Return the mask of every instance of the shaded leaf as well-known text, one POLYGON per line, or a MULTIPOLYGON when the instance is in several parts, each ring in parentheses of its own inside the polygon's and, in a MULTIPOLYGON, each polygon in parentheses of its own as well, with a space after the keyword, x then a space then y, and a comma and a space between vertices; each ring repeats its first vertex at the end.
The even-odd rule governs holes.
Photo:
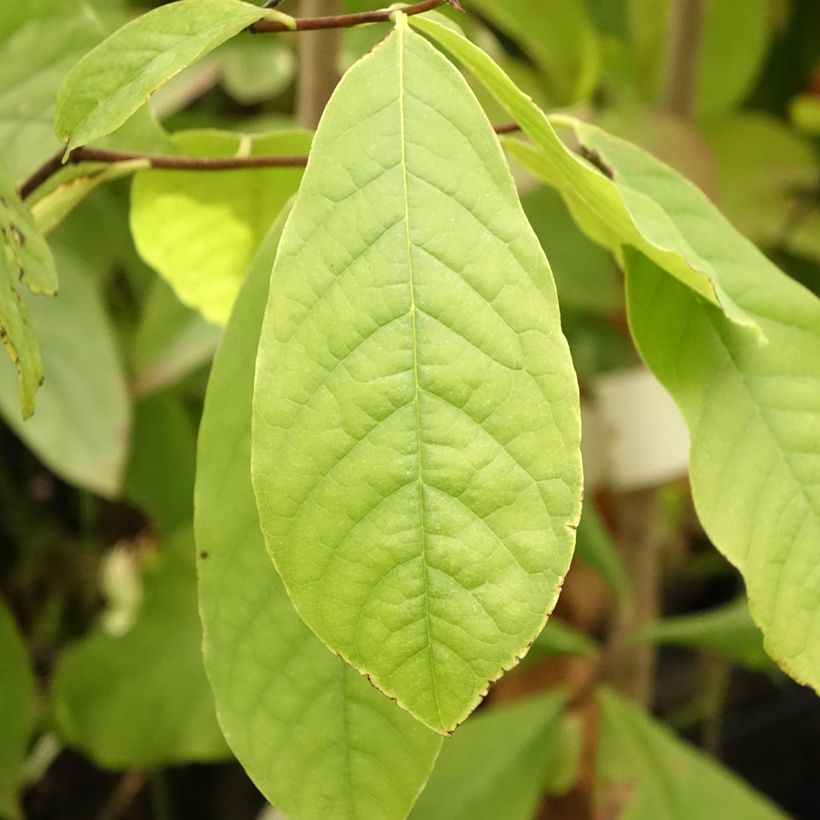
MULTIPOLYGON (((271 168, 214 172, 147 170, 137 174, 132 191, 131 228, 139 254, 169 282, 182 302, 200 311, 212 322, 224 324, 253 255, 268 227, 286 202, 296 191, 302 176, 302 168, 271 168)), ((173 139, 184 154, 193 156, 282 155, 307 153, 312 136, 306 131, 287 131, 252 137, 217 131, 192 131, 176 134, 173 139)))
POLYGON ((35 684, 27 650, 18 633, 11 614, 0 600, 0 701, 0 801, 0 818, 21 818, 17 797, 21 782, 21 772, 30 737, 34 726, 35 684))
POLYGON ((296 614, 265 550, 250 478, 250 420, 256 349, 269 285, 270 272, 284 219, 280 220, 262 244, 239 297, 212 369, 200 433, 195 520, 199 561, 200 603, 205 632, 205 659, 223 731, 234 752, 264 795, 293 818, 404 818, 431 770, 442 740, 386 698, 319 641, 296 614))
POLYGON ((264 16, 276 16, 276 12, 236 0, 178 0, 137 17, 107 38, 84 57, 67 75, 58 92, 55 128, 58 138, 67 143, 67 150, 96 140, 116 130, 163 84, 177 73, 264 16))
POLYGON ((143 576, 142 605, 130 629, 123 634, 107 634, 100 628, 67 649, 61 657, 52 685, 52 710, 58 732, 67 744, 84 750, 98 765, 109 768, 139 767, 223 759, 229 755, 214 716, 213 699, 202 667, 200 626, 197 613, 193 539, 187 529, 162 542, 157 554, 150 556, 143 576))
POLYGON ((604 816, 616 816, 628 820, 711 820, 717 817, 772 820, 786 816, 731 772, 695 748, 678 739, 668 728, 654 720, 638 707, 611 691, 605 690, 599 694, 600 714, 598 760, 597 769, 601 792, 598 797, 604 816))
POLYGON ((595 654, 598 648, 596 641, 554 617, 552 617, 532 645, 522 665, 529 661, 545 657, 567 655, 582 655, 587 656, 595 654))
POLYGON ((605 581, 613 588, 622 604, 626 604, 631 596, 630 583, 615 542, 607 531, 593 503, 587 503, 584 507, 576 538, 576 557, 598 572, 605 581))
POLYGON ((27 303, 32 325, 40 341, 46 377, 38 393, 37 413, 26 421, 20 419, 13 388, 14 372, 8 362, 0 362, 0 411, 8 424, 35 454, 51 469, 65 480, 105 496, 114 496, 118 493, 128 444, 130 410, 124 375, 115 339, 96 285, 90 281, 76 258, 66 253, 58 255, 62 283, 59 295, 55 299, 28 298, 27 303))
POLYGON ((499 820, 528 820, 533 817, 543 788, 546 768, 559 727, 564 698, 560 691, 550 692, 509 705, 489 709, 475 715, 449 739, 444 742, 441 754, 429 782, 410 816, 412 820, 499 820))
POLYGON ((257 364, 253 421, 253 477, 265 539, 298 612, 321 638, 425 724, 442 733, 453 729, 480 702, 490 682, 515 663, 543 627, 571 558, 581 490, 578 394, 548 264, 519 204, 514 184, 490 125, 459 72, 399 17, 397 30, 346 74, 324 114, 306 173, 277 256, 257 364))

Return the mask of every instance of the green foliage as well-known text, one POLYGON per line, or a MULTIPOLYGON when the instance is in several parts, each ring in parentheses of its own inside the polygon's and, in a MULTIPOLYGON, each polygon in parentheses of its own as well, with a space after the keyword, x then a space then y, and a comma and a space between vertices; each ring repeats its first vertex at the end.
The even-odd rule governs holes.
POLYGON ((27 747, 34 725, 34 680, 26 648, 17 632, 12 616, 4 604, 0 601, 0 695, 0 794, 0 818, 20 818, 17 800, 21 771, 27 747))
POLYGON ((249 25, 264 17, 277 14, 238 0, 180 0, 143 15, 128 23, 89 52, 67 75, 58 92, 55 125, 57 137, 67 144, 67 150, 96 140, 113 132, 129 119, 153 92, 184 68, 202 57, 249 25))
POLYGON ((283 223, 282 218, 262 244, 238 300, 213 367, 200 433, 196 493, 196 531, 199 554, 200 603, 205 631, 205 658, 220 721, 230 746, 264 794, 293 818, 400 818, 405 816, 428 776, 442 739, 422 726, 331 652, 311 633, 297 615, 265 551, 250 479, 250 417, 256 352, 272 266, 283 223))
POLYGON ((629 820, 709 820, 716 817, 739 818, 746 820, 774 820, 785 816, 765 799, 750 789, 731 773, 701 753, 676 738, 670 730, 655 721, 630 702, 608 690, 599 693, 600 717, 600 734, 597 765, 601 791, 599 798, 602 811, 629 820))
POLYGON ((489 683, 517 661, 544 625, 569 563, 580 504, 579 419, 574 376, 560 328, 549 266, 523 215, 496 139, 459 73, 400 19, 396 31, 347 73, 327 109, 314 142, 311 159, 277 256, 258 358, 254 402, 253 473, 263 531, 279 571, 299 613, 321 638, 425 724, 442 733, 454 729, 482 699, 489 683))
POLYGON ((526 820, 533 817, 546 774, 546 769, 559 728, 564 696, 558 691, 552 691, 536 697, 476 715, 452 738, 445 741, 439 760, 429 782, 410 816, 412 820, 435 820, 446 817, 450 820, 526 820), (476 782, 476 772, 482 772, 480 782, 476 782))
MULTIPOLYGON (((169 282, 182 302, 200 311, 210 321, 221 324, 226 322, 243 277, 259 243, 287 200, 296 192, 302 177, 302 169, 269 168, 238 171, 212 172, 147 170, 137 174, 132 191, 131 226, 136 246, 141 256, 169 282)), ((250 156, 306 153, 312 137, 305 131, 289 131, 254 137, 216 131, 194 131, 174 134, 174 142, 182 153, 192 156, 250 156)))
POLYGON ((192 534, 186 527, 161 542, 156 554, 136 554, 131 560, 144 562, 139 609, 123 620, 114 618, 68 648, 61 657, 53 684, 51 708, 57 731, 65 742, 84 751, 101 766, 110 768, 147 767, 190 761, 211 761, 226 758, 227 750, 214 716, 213 701, 205 676, 200 650, 201 632, 196 605, 196 586, 192 534))

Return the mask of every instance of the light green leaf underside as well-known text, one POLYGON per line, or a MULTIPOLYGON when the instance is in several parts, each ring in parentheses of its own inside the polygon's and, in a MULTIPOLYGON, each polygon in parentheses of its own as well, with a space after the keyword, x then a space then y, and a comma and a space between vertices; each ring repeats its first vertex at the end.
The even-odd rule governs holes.
POLYGON ((64 0, 56 4, 48 0, 26 0, 17 3, 11 0, 0 4, 0 59, 3 69, 0 73, 0 154, 8 164, 15 180, 20 181, 60 147, 55 135, 53 122, 56 92, 67 73, 86 52, 101 39, 102 32, 100 24, 88 6, 78 0, 64 0))
POLYGON ((443 733, 452 729, 480 702, 490 682, 515 663, 543 627, 569 563, 580 506, 579 408, 577 390, 547 260, 525 218, 493 131, 460 73, 400 19, 397 31, 347 73, 329 105, 316 136, 309 165, 277 257, 257 364, 253 426, 253 474, 263 532, 292 600, 305 621, 330 646, 428 726, 443 733))
MULTIPOLYGON (((715 231, 713 252, 722 258, 723 272, 744 308, 755 318, 769 342, 759 345, 640 256, 629 257, 627 281, 630 323, 640 353, 680 406, 691 430, 691 482, 697 513, 712 541, 740 571, 746 583, 752 615, 764 634, 767 651, 793 677, 820 689, 820 434, 820 300, 782 273, 745 239, 729 244, 723 231, 715 231)), ((698 222, 697 210, 680 201, 680 220, 698 222)))
MULTIPOLYGON (((622 248, 630 245, 639 248, 665 270, 704 298, 720 306, 733 321, 745 325, 754 324, 725 290, 718 271, 711 260, 696 247, 692 247, 668 213, 649 196, 624 187, 617 178, 613 182, 590 163, 573 153, 560 141, 544 113, 527 97, 486 53, 456 32, 420 15, 410 19, 412 24, 436 40, 476 76, 510 113, 533 141, 533 146, 514 139, 504 139, 505 146, 512 155, 545 182, 560 192, 578 224, 592 239, 610 249, 619 256, 622 248)), ((576 129, 583 143, 596 129, 578 123, 576 129)), ((684 179, 668 169, 670 184, 689 185, 684 179)))
POLYGON ((599 693, 600 714, 598 755, 599 805, 603 816, 617 816, 623 820, 713 820, 718 817, 748 820, 785 820, 785 815, 731 772, 712 759, 677 738, 669 729, 623 698, 608 690, 599 693))
POLYGON ((67 143, 68 149, 99 139, 122 125, 159 87, 180 71, 264 16, 265 10, 239 0, 178 0, 137 17, 110 36, 82 58, 66 77, 58 92, 55 128, 58 138, 67 143))
MULTIPOLYGON (((3 387, 2 404, 16 419, 29 417, 33 413, 35 393, 43 378, 43 368, 38 341, 33 331, 26 305, 21 299, 26 289, 21 287, 22 282, 33 293, 53 294, 57 287, 57 276, 52 255, 44 239, 37 229, 29 212, 17 195, 11 175, 0 158, 0 336, 16 372, 17 389, 13 385, 14 377, 3 387), (13 397, 19 394, 19 405, 13 397)), ((5 361, 0 366, 0 373, 12 372, 5 361)))
POLYGON ((38 392, 37 411, 31 419, 20 419, 14 388, 14 370, 8 362, 0 360, 0 414, 34 453, 52 470, 67 481, 105 496, 114 496, 118 493, 128 444, 130 410, 124 374, 113 332, 95 283, 91 282, 82 262, 63 251, 57 255, 61 271, 61 291, 55 298, 29 297, 26 301, 32 325, 40 342, 46 377, 38 392))
POLYGON ((256 350, 272 266, 282 222, 265 239, 240 294, 212 370, 200 432, 195 521, 199 561, 200 607, 205 630, 205 662, 215 697, 220 724, 231 747, 263 794, 293 819, 342 818, 366 820, 404 818, 432 768, 442 740, 379 692, 318 640, 297 615, 265 549, 250 478, 250 420, 256 350))
POLYGON ((445 741, 441 754, 428 784, 410 816, 412 820, 529 820, 534 816, 547 772, 546 768, 559 729, 564 697, 559 691, 553 691, 510 705, 494 708, 474 716, 450 739, 445 741))
MULTIPOLYGON (((268 227, 286 202, 296 191, 302 176, 301 168, 271 168, 212 172, 146 170, 137 174, 132 191, 131 228, 139 254, 171 284, 180 300, 217 324, 225 323, 248 266, 268 227)), ((183 154, 194 156, 283 155, 308 153, 312 136, 306 131, 288 131, 253 137, 215 131, 192 131, 176 134, 173 139, 183 154)))
POLYGON ((198 761, 222 760, 229 755, 214 715, 213 701, 203 668, 201 654, 201 631, 197 613, 193 539, 188 528, 161 542, 158 554, 149 558, 150 563, 143 576, 142 604, 132 628, 123 635, 110 635, 99 628, 69 648, 61 657, 52 687, 52 710, 57 730, 64 741, 88 754, 97 764, 109 768, 144 767, 198 761))
POLYGON ((764 651, 762 636, 750 616, 747 602, 743 597, 729 604, 702 612, 682 616, 665 618, 649 624, 639 632, 639 638, 657 643, 674 645, 706 650, 715 654, 738 662, 753 669, 765 669, 773 666, 772 661, 764 651))
POLYGON ((0 818, 21 818, 17 800, 21 771, 34 722, 35 683, 26 648, 17 632, 12 616, 0 600, 0 693, 0 793, 0 818))

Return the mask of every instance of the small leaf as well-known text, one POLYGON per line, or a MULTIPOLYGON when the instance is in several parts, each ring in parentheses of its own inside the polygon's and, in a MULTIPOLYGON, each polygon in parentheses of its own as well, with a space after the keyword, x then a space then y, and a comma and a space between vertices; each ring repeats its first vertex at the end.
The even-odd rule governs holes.
POLYGON ((52 688, 52 709, 58 732, 69 745, 82 749, 100 766, 111 768, 141 767, 223 759, 229 756, 214 716, 213 701, 204 673, 200 650, 201 632, 197 614, 193 541, 189 530, 182 530, 161 544, 158 554, 150 556, 143 577, 142 604, 131 629, 123 634, 107 634, 99 629, 67 649, 59 661, 52 688))
MULTIPOLYGON (((302 176, 302 168, 271 168, 212 172, 149 170, 138 173, 132 189, 131 228, 139 254, 172 285, 180 301, 198 310, 213 323, 224 324, 256 248, 284 204, 296 191, 302 176)), ((249 138, 232 133, 213 131, 191 131, 175 135, 174 140, 183 153, 192 156, 236 156, 241 149, 251 156, 307 153, 312 136, 306 131, 287 131, 249 138)))
POLYGON ((482 699, 490 682, 515 664, 541 629, 555 602, 572 553, 581 489, 578 391, 546 258, 522 211, 511 176, 489 122, 459 72, 399 17, 398 29, 343 77, 318 129, 309 164, 277 256, 257 364, 253 420, 253 477, 265 540, 299 614, 324 641, 424 723, 442 734, 454 729, 482 699))
POLYGON ((668 644, 706 650, 718 655, 738 662, 752 669, 766 669, 772 667, 772 661, 764 651, 762 636, 750 616, 747 602, 743 597, 733 603, 710 610, 681 616, 665 618, 649 624, 639 631, 638 639, 663 644, 668 644))
MULTIPOLYGON (((754 323, 727 293, 711 260, 690 246, 671 217, 651 196, 621 185, 618 178, 608 179, 610 170, 596 153, 596 145, 609 137, 593 127, 573 120, 574 128, 585 148, 584 159, 570 151, 558 138, 546 116, 482 50, 457 33, 420 15, 410 18, 413 25, 432 37, 468 68, 505 107, 535 143, 530 145, 517 140, 504 139, 504 144, 513 157, 521 162, 541 179, 561 193, 576 221, 586 234, 618 255, 625 246, 636 246, 665 270, 705 299, 719 306, 735 323, 754 327, 754 323)), ((664 184, 688 187, 689 183, 665 167, 664 184)), ((633 152, 641 154, 638 148, 630 147, 633 152)))
POLYGON ((781 272, 750 243, 730 231, 716 211, 708 223, 700 223, 700 195, 693 192, 691 201, 677 200, 681 221, 708 229, 715 252, 720 254, 724 278, 748 313, 758 322, 769 342, 762 346, 725 321, 725 317, 668 278, 643 256, 628 255, 627 284, 630 325, 641 355, 680 406, 691 432, 690 474, 695 505, 700 520, 716 547, 739 569, 746 583, 752 616, 764 633, 767 652, 794 678, 820 689, 820 647, 814 626, 820 613, 820 575, 817 571, 817 550, 820 538, 820 304, 817 298, 781 272))
POLYGON ((239 297, 212 369, 200 433, 195 525, 199 551, 200 606, 205 630, 205 660, 223 730, 233 751, 265 796, 295 820, 318 818, 360 820, 404 818, 430 772, 442 740, 385 697, 320 642, 296 614, 265 550, 250 478, 250 420, 256 349, 269 285, 270 271, 284 220, 280 219, 262 244, 239 297))
MULTIPOLYGON (((51 252, 36 227, 30 213, 17 196, 13 182, 4 164, 0 161, 0 274, 0 337, 17 371, 18 391, 11 387, 11 378, 5 385, 0 400, 7 413, 16 417, 28 418, 34 412, 34 395, 43 378, 42 360, 37 340, 31 326, 26 305, 21 301, 22 295, 19 283, 23 283, 34 293, 55 294, 57 286, 57 276, 51 252), (19 409, 11 397, 19 391, 19 409)), ((2 366, 0 373, 6 374, 9 370, 2 366)))
POLYGON ((577 531, 576 548, 576 558, 582 561, 597 572, 615 591, 622 605, 628 604, 632 594, 628 577, 616 545, 592 503, 587 503, 584 508, 581 520, 577 531))
POLYGON ((59 253, 58 258, 61 269, 62 286, 59 296, 53 299, 29 298, 27 302, 32 324, 40 340, 47 378, 38 392, 38 407, 34 417, 25 421, 20 419, 14 395, 14 372, 7 362, 0 361, 0 411, 7 422, 27 445, 50 469, 68 481, 108 497, 118 494, 128 443, 130 409, 125 379, 114 336, 98 291, 79 261, 68 253, 59 253))
POLYGON ((785 820, 785 815, 731 772, 693 747, 678 739, 668 728, 654 720, 638 707, 611 691, 605 690, 599 694, 600 716, 598 759, 597 768, 600 788, 599 803, 601 816, 621 817, 625 820, 709 820, 720 817, 748 820, 785 820))
POLYGON ((449 739, 444 742, 441 754, 428 784, 410 816, 410 820, 526 820, 534 816, 543 787, 546 769, 560 725, 564 698, 558 690, 549 692, 511 705, 488 709, 475 715, 449 739))
POLYGON ((12 616, 0 600, 0 703, 0 803, 0 817, 21 818, 17 797, 21 784, 21 772, 27 748, 34 725, 35 682, 26 648, 17 632, 12 616))
POLYGON ((594 655, 598 649, 598 643, 585 634, 569 626, 555 617, 552 617, 539 636, 535 639, 527 656, 522 663, 522 667, 531 661, 546 657, 566 655, 578 655, 587 656, 594 655))
POLYGON ((68 143, 67 150, 96 140, 112 132, 125 122, 157 89, 177 73, 270 12, 239 0, 178 0, 137 17, 110 36, 92 50, 68 73, 58 93, 55 127, 58 138, 68 143))

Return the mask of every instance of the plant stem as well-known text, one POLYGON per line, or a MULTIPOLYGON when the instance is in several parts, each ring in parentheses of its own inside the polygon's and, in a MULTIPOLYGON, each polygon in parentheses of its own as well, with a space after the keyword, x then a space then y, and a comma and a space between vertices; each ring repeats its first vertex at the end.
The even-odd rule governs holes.
MULTIPOLYGON (((340 41, 339 29, 327 28, 323 30, 309 31, 299 38, 298 44, 299 62, 297 116, 299 124, 304 128, 315 129, 329 99, 339 80, 338 60, 340 41)), ((299 0, 300 19, 311 19, 318 11, 325 10, 335 13, 340 12, 342 7, 341 0, 299 0)))
POLYGON ((706 11, 706 0, 673 0, 670 11, 668 38, 668 54, 662 106, 665 111, 684 120, 691 119, 695 105, 700 47, 703 35, 706 11))

